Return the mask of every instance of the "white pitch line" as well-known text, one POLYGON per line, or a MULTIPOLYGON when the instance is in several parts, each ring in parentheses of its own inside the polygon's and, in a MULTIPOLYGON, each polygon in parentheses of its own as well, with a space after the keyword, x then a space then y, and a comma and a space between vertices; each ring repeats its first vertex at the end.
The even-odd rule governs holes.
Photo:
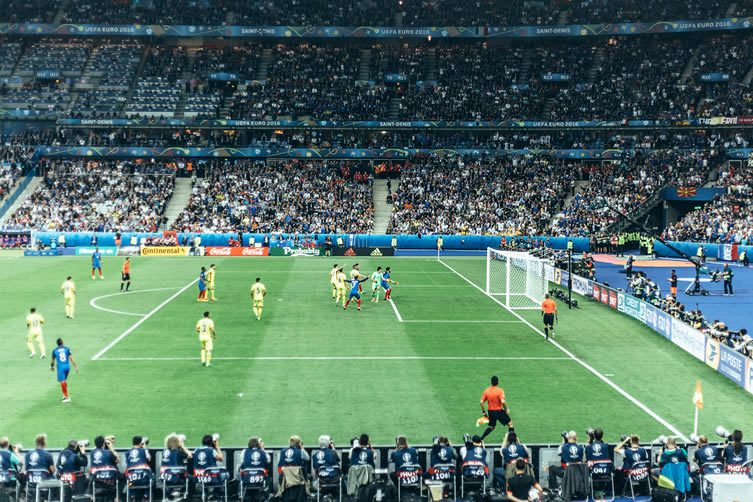
POLYGON ((401 322, 408 323, 521 323, 521 320, 404 320, 401 322))
POLYGON ((170 288, 158 288, 142 290, 137 290, 125 292, 121 291, 121 292, 100 296, 92 299, 88 304, 95 309, 116 314, 143 317, 146 315, 144 314, 120 311, 109 309, 97 305, 97 301, 106 298, 128 294, 129 296, 135 294, 146 292, 181 289, 179 287, 174 287, 170 288))
POLYGON ((402 317, 397 308, 395 302, 390 299, 391 300, 387 300, 391 305, 394 312, 398 320, 398 322, 402 323, 404 322, 402 317))
MULTIPOLYGON (((507 357, 466 356, 239 356, 237 357, 213 357, 213 360, 238 361, 286 361, 290 360, 309 361, 390 361, 417 360, 437 360, 460 361, 554 361, 569 361, 573 358, 565 357, 528 357, 524 356, 518 357, 511 356, 507 357)), ((110 357, 100 359, 100 361, 198 361, 198 357, 110 357)))
POLYGON ((97 360, 108 351, 142 324, 149 318, 181 294, 198 281, 198 278, 193 280, 179 290, 148 313, 146 314, 129 328, 120 335, 99 352, 90 359, 97 360))
MULTIPOLYGON (((616 391, 628 400, 684 441, 689 443, 689 439, 678 429, 656 413, 647 406, 590 365, 577 357, 567 349, 552 339, 547 340, 561 351, 616 391)), ((453 272, 469 284, 477 289, 483 294, 493 300, 527 325, 533 330, 541 336, 545 338, 545 334, 526 320, 516 312, 506 307, 502 302, 490 295, 483 289, 440 259, 437 261, 453 272)))

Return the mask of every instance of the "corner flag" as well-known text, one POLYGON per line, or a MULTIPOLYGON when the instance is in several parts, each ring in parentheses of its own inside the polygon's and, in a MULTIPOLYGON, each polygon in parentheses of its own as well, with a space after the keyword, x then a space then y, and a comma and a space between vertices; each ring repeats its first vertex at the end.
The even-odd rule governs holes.
POLYGON ((701 383, 699 379, 696 384, 695 392, 693 396, 693 402, 697 409, 703 409, 703 401, 701 383))

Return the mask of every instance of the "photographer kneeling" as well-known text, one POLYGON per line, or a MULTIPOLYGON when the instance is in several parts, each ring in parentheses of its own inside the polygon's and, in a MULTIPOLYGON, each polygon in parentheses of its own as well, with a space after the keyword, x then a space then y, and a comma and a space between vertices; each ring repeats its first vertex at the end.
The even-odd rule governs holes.
POLYGON ((84 492, 86 486, 85 467, 89 464, 85 452, 85 447, 89 441, 81 441, 71 440, 65 449, 60 453, 57 463, 58 478, 66 484, 64 500, 69 501, 73 495, 78 495, 84 492))

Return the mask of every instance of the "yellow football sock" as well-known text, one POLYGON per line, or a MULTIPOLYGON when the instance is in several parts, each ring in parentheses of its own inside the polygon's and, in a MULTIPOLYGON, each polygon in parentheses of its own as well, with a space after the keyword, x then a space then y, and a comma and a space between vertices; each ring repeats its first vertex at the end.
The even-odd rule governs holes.
POLYGON ((29 351, 29 353, 35 353, 33 345, 31 342, 27 342, 27 347, 29 351))
POLYGON ((209 365, 211 361, 212 357, 212 355, 211 351, 207 351, 206 354, 206 361, 207 365, 209 365))
POLYGON ((258 310, 258 314, 257 315, 258 319, 261 319, 263 310, 263 308, 259 308, 258 310))
POLYGON ((206 363, 207 359, 207 351, 203 349, 201 351, 201 361, 202 363, 206 363))

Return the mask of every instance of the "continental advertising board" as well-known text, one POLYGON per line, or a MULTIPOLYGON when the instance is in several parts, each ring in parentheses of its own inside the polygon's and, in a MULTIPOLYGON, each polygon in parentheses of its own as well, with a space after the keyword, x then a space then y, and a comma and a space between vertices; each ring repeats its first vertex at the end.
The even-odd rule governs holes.
POLYGON ((191 248, 184 246, 143 246, 141 249, 141 256, 188 256, 191 248))

